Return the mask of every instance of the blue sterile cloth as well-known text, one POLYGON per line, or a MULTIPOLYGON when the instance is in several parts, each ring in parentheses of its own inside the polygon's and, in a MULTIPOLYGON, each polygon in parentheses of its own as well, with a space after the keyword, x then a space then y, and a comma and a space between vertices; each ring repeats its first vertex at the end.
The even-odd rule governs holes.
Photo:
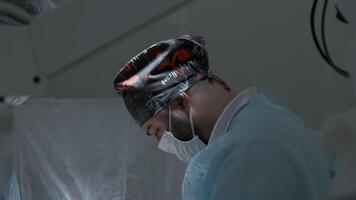
POLYGON ((262 92, 252 99, 248 105, 234 118, 228 132, 220 136, 213 141, 203 150, 193 157, 186 171, 183 183, 182 192, 183 200, 292 200, 323 200, 327 199, 329 188, 328 164, 316 132, 306 128, 302 120, 288 110, 286 105, 266 92, 262 92))

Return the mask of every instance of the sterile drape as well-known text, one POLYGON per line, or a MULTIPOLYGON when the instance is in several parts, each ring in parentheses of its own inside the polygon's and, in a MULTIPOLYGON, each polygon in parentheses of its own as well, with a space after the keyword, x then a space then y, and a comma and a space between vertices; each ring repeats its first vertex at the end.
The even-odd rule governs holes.
POLYGON ((158 150, 157 145, 153 138, 146 136, 144 132, 134 121, 128 113, 121 99, 70 99, 62 100, 47 98, 49 99, 31 99, 15 108, 15 141, 14 145, 15 153, 14 180, 12 184, 18 185, 18 190, 12 189, 9 195, 9 199, 16 199, 17 194, 23 200, 136 200, 143 199, 147 200, 168 199, 177 200, 181 198, 181 184, 185 168, 185 165, 173 157, 158 150))

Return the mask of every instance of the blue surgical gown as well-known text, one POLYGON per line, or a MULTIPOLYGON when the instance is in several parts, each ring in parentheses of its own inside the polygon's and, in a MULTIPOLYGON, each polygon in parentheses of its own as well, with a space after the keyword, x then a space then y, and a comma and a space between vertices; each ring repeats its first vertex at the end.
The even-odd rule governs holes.
POLYGON ((240 111, 233 120, 228 132, 218 137, 203 150, 194 156, 188 166, 183 180, 182 195, 183 200, 301 200, 327 200, 329 188, 329 180, 327 160, 316 132, 306 128, 302 120, 288 110, 287 106, 277 99, 266 92, 262 92, 252 99, 249 104, 240 111))

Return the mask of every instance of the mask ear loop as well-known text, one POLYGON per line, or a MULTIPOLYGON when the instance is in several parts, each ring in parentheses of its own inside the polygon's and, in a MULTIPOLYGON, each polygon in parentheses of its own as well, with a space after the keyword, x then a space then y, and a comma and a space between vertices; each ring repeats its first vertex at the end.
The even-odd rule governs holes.
POLYGON ((169 131, 170 133, 172 129, 171 122, 171 108, 169 104, 169 131))
POLYGON ((213 73, 214 72, 209 71, 207 76, 210 83, 211 79, 215 79, 218 83, 228 91, 231 91, 231 88, 221 79, 213 73))
POLYGON ((193 122, 191 111, 190 106, 189 109, 189 116, 191 128, 191 130, 194 138, 196 135, 195 134, 193 122))

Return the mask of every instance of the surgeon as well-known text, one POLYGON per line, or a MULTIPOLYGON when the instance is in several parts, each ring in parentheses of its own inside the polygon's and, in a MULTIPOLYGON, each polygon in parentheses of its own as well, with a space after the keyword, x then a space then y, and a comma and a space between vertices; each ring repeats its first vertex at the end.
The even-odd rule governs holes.
POLYGON ((327 200, 329 185, 329 179, 327 162, 316 132, 305 127, 302 120, 292 113, 283 102, 265 92, 259 92, 254 86, 238 92, 232 89, 221 79, 209 70, 208 56, 203 37, 186 36, 159 42, 147 48, 130 60, 119 72, 114 81, 115 90, 122 96, 128 111, 139 125, 146 131, 148 136, 153 136, 158 142, 158 148, 168 153, 173 154, 182 161, 188 163, 182 186, 182 200, 327 200))

